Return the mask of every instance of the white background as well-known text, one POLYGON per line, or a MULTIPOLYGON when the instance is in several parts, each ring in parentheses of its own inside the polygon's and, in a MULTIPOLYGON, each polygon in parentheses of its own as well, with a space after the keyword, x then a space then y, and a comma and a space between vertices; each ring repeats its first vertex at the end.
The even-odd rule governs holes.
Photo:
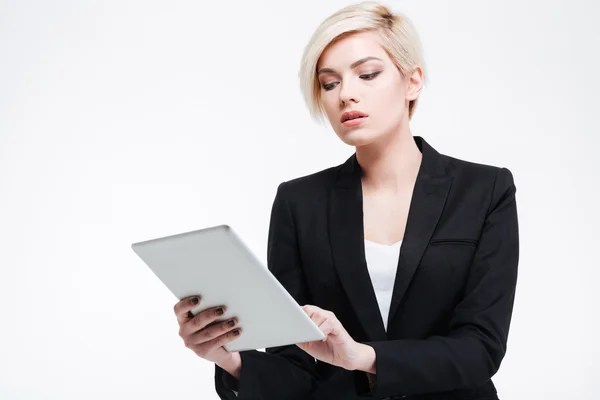
MULTIPOLYGON (((339 164, 353 152, 329 128, 312 123, 299 94, 297 75, 302 50, 317 24, 348 1, 122 1, 3 1, 0 8, 0 399, 167 399, 180 398, 217 399, 213 385, 213 367, 183 346, 172 310, 176 300, 129 247, 132 242, 223 223, 231 223, 264 262, 269 212, 279 182, 339 164)), ((516 178, 521 240, 520 278, 507 354, 495 381, 502 399, 599 399, 600 393, 598 306, 599 251, 598 172, 600 63, 598 52, 600 5, 592 0, 428 1, 392 1, 393 8, 408 13, 422 36, 430 75, 411 129, 444 154, 510 168, 516 178)))

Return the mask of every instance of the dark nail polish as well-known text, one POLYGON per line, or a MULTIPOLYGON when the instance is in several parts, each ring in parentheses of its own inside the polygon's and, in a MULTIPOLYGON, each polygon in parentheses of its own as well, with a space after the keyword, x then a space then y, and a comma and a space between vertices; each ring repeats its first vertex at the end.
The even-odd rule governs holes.
POLYGON ((193 305, 197 305, 199 302, 199 301, 198 297, 194 297, 191 301, 191 302, 193 305))
POLYGON ((220 308, 216 310, 216 315, 222 315, 224 312, 223 308, 220 308))
POLYGON ((238 329, 237 329, 233 331, 233 335, 236 336, 238 336, 240 332, 239 331, 238 329))
POLYGON ((231 320, 228 322, 228 326, 231 327, 233 327, 235 325, 235 321, 231 320))

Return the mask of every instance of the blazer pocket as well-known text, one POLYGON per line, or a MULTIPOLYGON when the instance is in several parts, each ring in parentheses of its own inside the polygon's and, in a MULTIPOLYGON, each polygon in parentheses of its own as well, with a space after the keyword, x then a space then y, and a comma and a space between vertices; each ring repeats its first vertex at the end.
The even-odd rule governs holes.
POLYGON ((458 282, 462 282, 468 270, 475 252, 478 241, 474 239, 466 238, 441 238, 439 239, 432 239, 426 249, 421 261, 420 267, 424 278, 443 286, 448 279, 458 282))
POLYGON ((448 238, 446 239, 443 238, 439 239, 432 239, 429 244, 432 245, 458 245, 473 246, 473 247, 477 245, 477 240, 473 239, 463 238, 458 238, 456 239, 452 238, 448 238))

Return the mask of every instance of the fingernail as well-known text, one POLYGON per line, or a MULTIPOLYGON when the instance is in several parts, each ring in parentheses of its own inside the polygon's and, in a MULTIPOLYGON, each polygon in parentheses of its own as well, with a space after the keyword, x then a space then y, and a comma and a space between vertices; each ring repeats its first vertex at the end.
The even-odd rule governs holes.
POLYGON ((233 335, 236 336, 238 336, 240 332, 239 331, 238 329, 237 329, 233 331, 233 335))
POLYGON ((224 312, 223 308, 218 308, 216 311, 216 315, 222 315, 224 312))
POLYGON ((192 304, 195 305, 199 303, 199 299, 198 297, 194 297, 191 301, 192 304))
POLYGON ((232 327, 235 325, 235 321, 234 320, 230 320, 228 323, 229 326, 232 327))

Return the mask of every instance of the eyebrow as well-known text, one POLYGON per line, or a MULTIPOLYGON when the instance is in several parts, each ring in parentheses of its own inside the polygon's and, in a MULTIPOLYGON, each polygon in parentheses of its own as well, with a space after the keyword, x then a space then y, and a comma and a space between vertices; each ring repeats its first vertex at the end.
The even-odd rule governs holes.
MULTIPOLYGON (((375 60, 384 61, 379 58, 371 56, 369 56, 358 60, 354 62, 350 65, 350 68, 353 69, 362 64, 368 61, 373 60, 375 60)), ((336 71, 330 68, 323 68, 318 71, 317 75, 321 74, 322 73, 335 73, 336 71)))

